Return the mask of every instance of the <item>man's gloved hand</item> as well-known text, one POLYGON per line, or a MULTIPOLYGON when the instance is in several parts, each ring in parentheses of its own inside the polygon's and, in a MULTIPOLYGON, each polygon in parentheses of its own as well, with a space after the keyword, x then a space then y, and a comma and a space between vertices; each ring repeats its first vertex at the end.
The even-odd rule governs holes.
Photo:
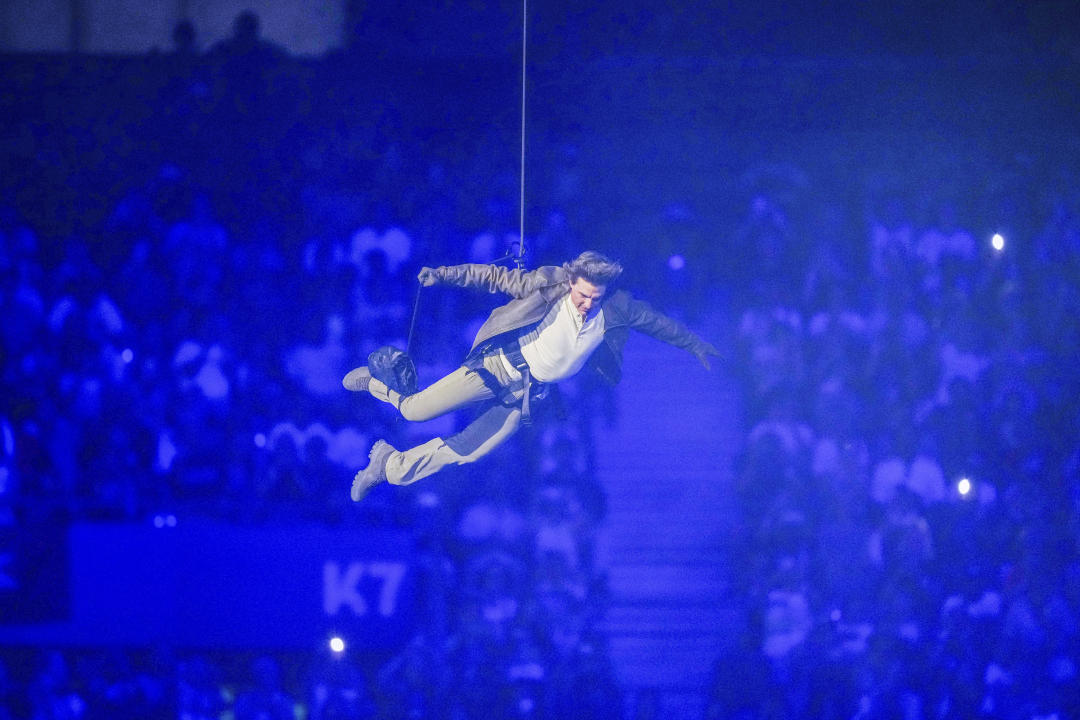
POLYGON ((709 355, 720 357, 719 351, 710 343, 703 341, 694 352, 695 355, 704 367, 705 369, 709 370, 711 369, 711 365, 708 359, 709 355))
POLYGON ((419 272, 417 277, 421 286, 428 287, 438 284, 439 280, 436 270, 425 266, 419 272))

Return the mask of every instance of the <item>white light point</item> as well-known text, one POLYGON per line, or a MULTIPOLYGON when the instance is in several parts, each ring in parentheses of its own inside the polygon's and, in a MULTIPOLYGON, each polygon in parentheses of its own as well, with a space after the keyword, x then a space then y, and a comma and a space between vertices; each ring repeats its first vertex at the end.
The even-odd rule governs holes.
POLYGON ((972 483, 967 477, 963 477, 958 481, 957 485, 957 489, 961 496, 965 497, 968 496, 972 489, 972 483))

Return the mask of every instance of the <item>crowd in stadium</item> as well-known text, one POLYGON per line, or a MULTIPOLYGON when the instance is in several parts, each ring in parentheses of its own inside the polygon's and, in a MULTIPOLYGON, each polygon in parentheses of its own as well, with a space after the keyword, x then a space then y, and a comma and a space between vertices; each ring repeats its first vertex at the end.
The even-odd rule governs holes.
MULTIPOLYGON (((413 532, 424 590, 413 640, 387 653, 346 661, 319 652, 241 655, 190 648, 12 648, 0 654, 0 718, 334 718, 621 717, 627 704, 603 636, 606 583, 591 549, 605 512, 603 485, 593 472, 590 421, 619 412, 615 391, 585 376, 567 388, 569 420, 548 413, 487 462, 405 491, 382 486, 360 505, 349 502, 348 485, 374 438, 408 439, 412 429, 340 388, 341 377, 377 346, 408 342, 420 266, 498 260, 516 248, 515 165, 506 134, 476 120, 468 144, 431 133, 431 122, 378 93, 392 84, 349 85, 256 44, 198 55, 185 48, 125 64, 109 111, 78 95, 79 82, 60 61, 20 65, 39 96, 12 101, 24 121, 5 141, 4 203, 0 210, 0 537, 38 523, 147 522, 159 514, 208 516, 245 525, 383 525, 413 532)), ((632 289, 691 324, 725 329, 723 371, 738 378, 745 434, 735 471, 739 534, 731 542, 732 582, 747 621, 734 650, 719 651, 705 713, 710 718, 1068 718, 1080 704, 1080 527, 1080 336, 1080 178, 1051 160, 1024 164, 976 203, 963 201, 932 162, 904 171, 876 168, 831 179, 858 190, 839 200, 806 179, 824 171, 811 164, 745 168, 728 248, 720 248, 686 208, 661 212, 665 243, 624 228, 623 241, 594 241, 578 220, 602 213, 582 190, 573 146, 565 146, 544 175, 554 203, 535 214, 527 262, 554 264, 590 247, 668 271, 628 276, 632 289), (895 178, 886 188, 865 182, 874 170, 895 178)), ((424 380, 459 363, 491 298, 441 290, 421 298, 412 350, 424 380)))

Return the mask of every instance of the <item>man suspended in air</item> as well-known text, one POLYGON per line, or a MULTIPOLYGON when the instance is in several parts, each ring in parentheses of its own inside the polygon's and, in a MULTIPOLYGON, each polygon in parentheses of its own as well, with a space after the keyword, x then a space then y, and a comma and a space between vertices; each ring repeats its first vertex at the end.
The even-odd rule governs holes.
POLYGON ((479 331, 462 366, 419 392, 408 394, 373 376, 369 366, 358 367, 347 374, 342 383, 348 390, 367 393, 395 407, 407 421, 425 421, 474 403, 482 407, 480 415, 460 432, 401 451, 378 439, 370 450, 368 466, 356 474, 351 487, 351 499, 359 502, 372 487, 384 481, 405 486, 449 466, 475 462, 510 437, 529 416, 531 404, 543 398, 552 384, 572 377, 588 363, 612 384, 619 382, 623 350, 630 328, 693 353, 708 370, 708 355, 718 355, 716 348, 673 319, 667 317, 625 291, 611 289, 623 269, 619 263, 591 250, 560 266, 544 266, 531 271, 475 263, 422 269, 417 277, 423 286, 442 284, 508 294, 513 299, 492 311, 479 331))

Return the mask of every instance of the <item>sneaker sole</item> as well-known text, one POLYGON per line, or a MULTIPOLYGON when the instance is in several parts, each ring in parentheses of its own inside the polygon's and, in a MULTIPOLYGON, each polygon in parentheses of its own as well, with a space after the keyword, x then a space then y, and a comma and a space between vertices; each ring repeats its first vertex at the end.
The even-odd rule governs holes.
POLYGON ((372 488, 381 483, 387 481, 385 475, 385 464, 390 454, 395 451, 394 447, 384 441, 379 440, 369 453, 369 463, 366 468, 356 473, 350 491, 350 497, 353 502, 360 502, 372 488), (373 480, 367 477, 368 472, 374 467, 378 467, 378 474, 373 480))
POLYGON ((342 381, 343 386, 348 390, 355 392, 366 392, 368 388, 371 376, 368 368, 364 366, 355 369, 346 374, 342 381))

